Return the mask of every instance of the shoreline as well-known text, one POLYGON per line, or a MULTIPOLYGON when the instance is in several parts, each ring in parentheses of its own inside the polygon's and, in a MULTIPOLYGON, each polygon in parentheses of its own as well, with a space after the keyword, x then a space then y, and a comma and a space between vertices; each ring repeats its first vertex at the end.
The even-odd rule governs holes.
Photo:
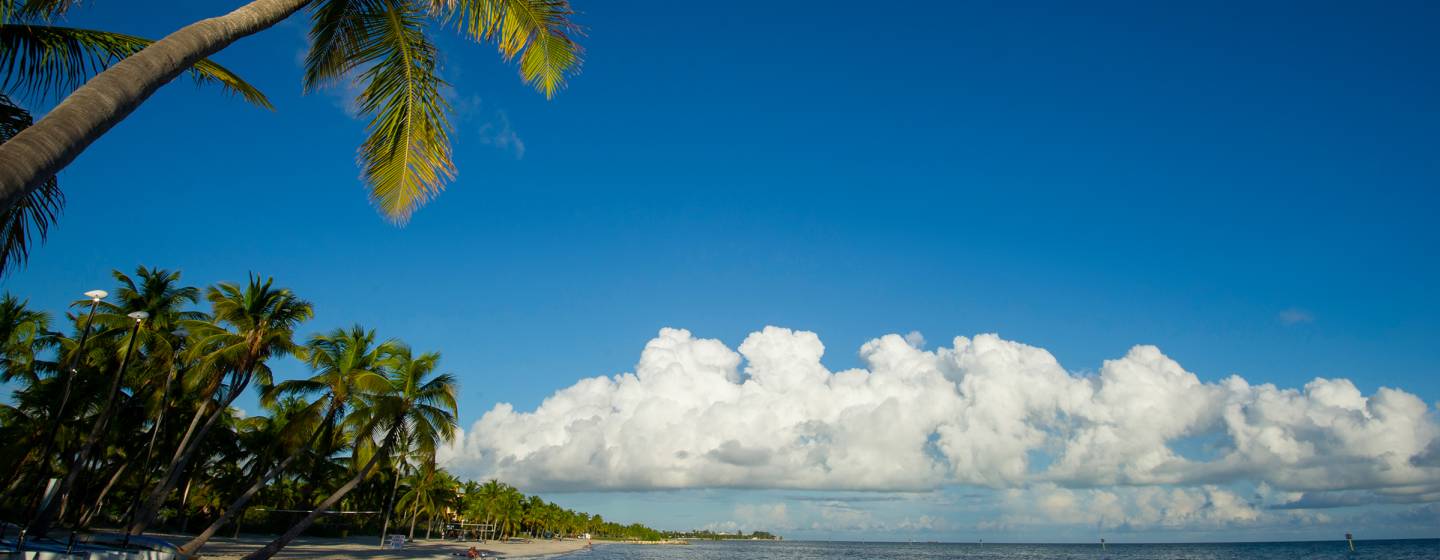
MULTIPOLYGON (((530 542, 497 542, 454 541, 418 538, 399 550, 379 548, 379 536, 361 536, 341 538, 309 537, 301 536, 276 554, 275 558, 332 558, 348 560, 373 559, 403 559, 416 558, 460 560, 465 558, 464 554, 473 546, 487 558, 548 558, 586 549, 588 542, 579 539, 551 540, 534 540, 530 542)), ((221 560, 238 560, 247 554, 262 547, 273 539, 273 535, 242 534, 239 538, 215 537, 197 552, 199 558, 221 560)), ((178 544, 185 542, 189 537, 177 534, 152 534, 178 544)), ((603 540, 593 542, 604 545, 603 540)))

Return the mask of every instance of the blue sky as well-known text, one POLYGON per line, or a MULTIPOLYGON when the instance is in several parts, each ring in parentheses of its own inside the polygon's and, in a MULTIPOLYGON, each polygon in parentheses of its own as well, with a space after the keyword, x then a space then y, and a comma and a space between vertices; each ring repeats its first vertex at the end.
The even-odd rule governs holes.
MULTIPOLYGON (((346 111, 345 91, 300 93, 306 25, 300 16, 228 48, 215 58, 268 93, 273 113, 177 79, 82 155, 60 177, 70 203, 49 243, 1 286, 51 310, 136 264, 180 269, 196 284, 266 273, 317 304, 310 332, 360 322, 425 349, 437 349, 462 380, 462 426, 468 427, 500 401, 526 412, 580 378, 634 371, 641 350, 662 327, 678 327, 735 348, 751 333, 771 324, 819 334, 831 372, 861 366, 860 345, 887 333, 923 332, 933 348, 983 332, 1046 349, 1073 373, 1090 375, 1137 344, 1154 344, 1206 383, 1237 373, 1253 383, 1297 389, 1316 377, 1349 379, 1366 396, 1383 386, 1404 389, 1432 407, 1440 400, 1437 284, 1440 84, 1434 73, 1437 9, 1432 3, 1243 2, 943 3, 918 10, 839 2, 698 4, 575 1, 587 51, 585 69, 557 99, 548 102, 525 86, 489 47, 437 32, 453 93, 457 181, 402 229, 387 224, 367 204, 353 159, 364 125, 346 111)), ((796 532, 823 537, 900 535, 898 524, 806 533, 796 517, 822 515, 789 490, 703 490, 567 494, 559 499, 664 525, 667 511, 684 510, 698 525, 773 521, 773 503, 785 503, 796 532)), ((156 36, 230 8, 234 2, 92 2, 75 11, 72 23, 156 36)), ((968 538, 1000 506, 999 489, 972 509, 956 509, 970 488, 962 483, 933 493, 939 535, 968 538)), ((1152 540, 1187 540, 1202 529, 1145 532, 1152 540)), ((1046 532, 1019 527, 1010 536, 1034 541, 1046 532)))

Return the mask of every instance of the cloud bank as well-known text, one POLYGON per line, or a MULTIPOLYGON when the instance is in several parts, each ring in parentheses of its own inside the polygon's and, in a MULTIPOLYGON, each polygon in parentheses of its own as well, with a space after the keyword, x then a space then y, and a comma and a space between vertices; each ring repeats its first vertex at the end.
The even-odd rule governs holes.
POLYGON ((1251 383, 1237 376, 1206 384, 1153 346, 1138 346, 1089 375, 1070 373, 1047 351, 989 334, 955 338, 950 346, 925 351, 919 334, 884 336, 862 345, 863 368, 833 372, 821 365, 824 347, 816 334, 768 326, 732 350, 720 341, 693 337, 687 330, 665 329, 647 344, 633 373, 585 379, 550 396, 535 411, 518 411, 503 402, 486 413, 444 455, 453 470, 473 476, 494 476, 533 491, 764 488, 816 490, 923 491, 960 484, 1006 490, 1010 499, 1033 504, 1026 515, 1108 515, 1161 526, 1174 520, 1228 522, 1256 517, 1255 507, 1278 510, 1346 500, 1379 503, 1440 501, 1440 425, 1431 407, 1411 393, 1386 387, 1366 396, 1346 379, 1316 379, 1298 389, 1251 383), (1261 496, 1243 499, 1222 486, 1233 483, 1251 484, 1261 496))

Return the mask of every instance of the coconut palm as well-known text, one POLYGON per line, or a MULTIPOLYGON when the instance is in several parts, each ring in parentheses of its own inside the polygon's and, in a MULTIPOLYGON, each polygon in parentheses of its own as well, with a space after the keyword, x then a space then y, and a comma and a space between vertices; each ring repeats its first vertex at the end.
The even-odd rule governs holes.
POLYGON ((312 306, 287 289, 273 287, 273 278, 263 279, 252 274, 245 286, 222 282, 208 290, 206 298, 212 305, 213 322, 190 322, 197 352, 204 352, 199 367, 227 377, 225 395, 218 407, 188 442, 183 440, 177 454, 166 469, 164 478, 149 494, 134 518, 129 531, 143 532, 159 511, 166 497, 175 486, 209 430, 252 381, 258 379, 262 385, 270 385, 271 374, 266 360, 288 355, 298 350, 293 340, 295 327, 313 316, 312 306))
POLYGON ((37 382, 41 373, 54 370, 54 363, 43 359, 43 353, 59 344, 59 335, 49 331, 50 317, 48 313, 31 309, 27 302, 7 293, 0 300, 0 381, 11 382, 19 378, 31 383, 37 382))
MULTIPOLYGON (((150 46, 153 40, 117 32, 53 25, 79 0, 0 0, 0 88, 23 97, 39 101, 60 98, 79 87, 87 80, 115 63, 150 46)), ((259 106, 271 108, 270 103, 260 91, 232 72, 207 59, 201 59, 188 69, 197 83, 213 83, 259 106)))
POLYGON ((494 479, 491 479, 481 486, 480 493, 483 500, 487 523, 491 524, 491 531, 498 531, 500 513, 503 502, 513 488, 494 479))
MULTIPOLYGON (((57 491, 58 499, 52 501, 31 520, 31 531, 44 536, 58 514, 66 510, 78 479, 107 430, 114 413, 124 408, 125 402, 116 408, 115 401, 120 394, 126 362, 141 362, 132 355, 148 355, 156 360, 165 360, 173 356, 176 347, 175 338, 167 330, 183 320, 199 318, 205 315, 183 309, 197 300, 198 289, 182 285, 180 272, 139 266, 134 278, 117 270, 111 273, 120 284, 115 293, 114 302, 102 301, 94 321, 101 330, 96 336, 99 342, 90 352, 111 356, 119 356, 120 360, 112 376, 109 390, 103 393, 103 401, 87 435, 57 491), (138 311, 147 313, 149 317, 143 329, 127 314, 138 311)), ((138 367, 133 373, 145 384, 150 368, 138 367)))
MULTIPOLYGON (((21 377, 7 402, 0 403, 0 441, 6 442, 7 453, 0 454, 0 465, 4 465, 5 479, 0 485, 0 490, 6 499, 18 498, 22 500, 33 495, 33 491, 21 488, 33 488, 42 483, 33 474, 38 471, 45 470, 45 461, 56 462, 40 453, 44 443, 42 437, 53 423, 52 416, 54 404, 60 398, 60 387, 50 379, 40 379, 21 377)), ((9 505, 19 508, 26 506, 18 501, 9 505)))
POLYGON ((438 467, 432 458, 425 461, 406 481, 407 490, 399 499, 396 505, 397 509, 408 512, 410 519, 408 537, 413 540, 417 521, 424 515, 432 520, 441 513, 455 494, 458 484, 451 475, 438 467))
POLYGON ((240 438, 245 452, 243 456, 250 465, 240 476, 250 479, 249 486, 239 493, 213 522, 180 549, 184 554, 193 554, 221 528, 242 511, 248 503, 263 486, 282 472, 313 443, 320 431, 315 423, 324 416, 318 412, 325 404, 321 402, 309 402, 297 397, 287 397, 262 403, 271 413, 268 417, 264 416, 245 419, 248 429, 240 438))
MULTIPOLYGON (((28 259, 30 248, 38 241, 42 243, 48 234, 49 228, 58 217, 64 204, 64 196, 59 187, 56 178, 52 176, 16 200, 14 204, 0 211, 0 275, 18 265, 23 265, 28 259)), ((2 144, 33 124, 33 117, 8 96, 0 93, 0 144, 2 144)))
POLYGON ((254 0, 230 13, 188 25, 100 73, 70 95, 43 118, 0 146, 0 212, 17 205, 164 85, 191 66, 237 40, 269 28, 309 6, 312 23, 304 80, 307 91, 336 83, 357 72, 362 87, 357 99, 361 112, 370 118, 367 137, 360 149, 360 166, 372 201, 386 218, 402 224, 416 208, 437 194, 454 174, 448 138, 450 108, 440 94, 445 85, 439 73, 439 52, 425 34, 429 25, 449 25, 476 41, 495 43, 506 61, 518 57, 521 77, 551 98, 580 63, 580 48, 570 37, 576 33, 568 0, 254 0))
POLYGON ((516 535, 523 521, 525 496, 516 489, 507 485, 502 494, 497 500, 495 513, 497 529, 501 539, 516 535))
MULTIPOLYGON (((275 395, 299 395, 325 403, 325 418, 320 425, 322 433, 318 441, 325 443, 331 441, 338 421, 344 418, 349 407, 358 403, 362 394, 358 382, 371 378, 366 375, 384 376, 387 359, 401 346, 398 341, 388 340, 377 343, 376 331, 353 324, 349 329, 335 329, 328 333, 312 337, 306 344, 306 363, 316 374, 307 379, 286 381, 278 385, 266 398, 271 398, 275 395)), ((315 483, 323 477, 313 468, 310 479, 314 490, 319 488, 315 483)), ((323 461, 316 461, 315 469, 323 467, 323 461)))
MULTIPOLYGON (((418 432, 405 425, 400 434, 395 450, 395 478, 391 492, 382 515, 382 544, 388 529, 399 487, 399 481, 410 457, 418 457, 425 461, 433 461, 440 441, 449 441, 451 434, 439 434, 418 432)), ((388 358, 387 366, 392 373, 392 379, 401 379, 413 382, 424 378, 438 367, 439 354, 434 352, 415 356, 409 348, 400 344, 388 358)), ((416 428, 435 425, 439 419, 435 422, 419 424, 416 428)), ((409 393, 418 389, 407 386, 403 389, 409 393)), ((452 400, 449 410, 454 411, 455 406, 452 400)))
POLYGON ((413 450, 432 450, 453 438, 456 425, 455 377, 449 373, 437 374, 438 354, 423 354, 417 359, 409 359, 410 349, 402 348, 391 363, 392 369, 383 375, 362 374, 355 385, 362 390, 360 401, 344 421, 352 433, 355 462, 363 464, 352 477, 289 530, 259 550, 246 556, 246 560, 263 560, 271 557, 305 530, 319 517, 364 480, 377 465, 394 451, 396 446, 406 444, 413 450))
MULTIPOLYGON (((61 97, 77 88, 87 79, 115 62, 142 50, 154 41, 126 34, 52 25, 51 21, 61 15, 75 0, 0 0, 0 91, 0 144, 33 124, 32 116, 15 98, 42 101, 61 97)), ((44 240, 64 205, 64 196, 52 175, 16 204, 0 212, 0 275, 27 260, 31 245, 44 240)), ((254 103, 269 108, 269 103, 260 92, 229 71, 208 60, 201 60, 190 69, 198 83, 214 82, 254 103)))
POLYGON ((307 408, 314 417, 309 425, 312 434, 304 445, 291 449, 284 459, 261 475, 224 510, 207 528, 180 548, 187 554, 196 552, 223 526, 242 511, 246 505, 265 484, 280 474, 294 461, 323 441, 334 431, 337 420, 343 417, 348 407, 360 403, 361 389, 358 385, 368 379, 372 383, 383 378, 382 363, 398 344, 388 340, 377 345, 375 332, 356 325, 349 329, 336 329, 327 334, 316 335, 307 342, 303 353, 306 362, 316 373, 311 378, 285 381, 266 391, 261 402, 267 404, 288 398, 314 397, 307 408))

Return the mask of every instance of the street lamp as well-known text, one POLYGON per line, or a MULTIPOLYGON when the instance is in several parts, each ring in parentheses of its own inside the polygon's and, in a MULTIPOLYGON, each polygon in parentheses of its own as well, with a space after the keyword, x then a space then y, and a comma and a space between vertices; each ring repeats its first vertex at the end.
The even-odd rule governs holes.
MULTIPOLYGON (((125 525, 125 534, 121 546, 122 551, 127 550, 131 539, 133 522, 138 511, 141 497, 150 482, 150 466, 153 454, 153 449, 163 421, 168 399, 168 391, 174 371, 172 367, 166 378, 165 383, 162 389, 162 398, 150 431, 150 439, 146 449, 142 470, 142 480, 133 497, 129 515, 125 525)), ((136 320, 137 326, 149 315, 143 311, 138 311, 129 315, 136 320)))
MULTIPOLYGON (((61 373, 64 377, 62 384, 62 395, 49 427, 43 437, 43 443, 41 456, 41 473, 40 480, 47 482, 38 488, 28 512, 27 520, 33 518, 38 509, 46 502, 45 498, 51 486, 48 482, 50 467, 49 458, 70 397, 73 378, 76 373, 75 364, 83 353, 85 344, 88 339, 93 318, 99 303, 109 294, 103 290, 91 290, 83 294, 91 300, 90 309, 83 327, 80 340, 75 351, 71 356, 66 366, 61 369, 61 373)), ((17 543, 17 552, 23 549, 27 531, 22 530, 17 543)))
MULTIPOLYGON (((138 311, 127 314, 134 322, 127 348, 109 389, 107 397, 94 423, 88 436, 73 461, 70 471, 60 485, 57 495, 63 504, 83 472, 90 456, 108 423, 116 400, 119 395, 124 374, 138 338, 138 330, 149 314, 143 311, 138 311)), ((54 503, 46 503, 29 522, 28 530, 41 532, 42 536, 48 529, 58 509, 54 503)))

